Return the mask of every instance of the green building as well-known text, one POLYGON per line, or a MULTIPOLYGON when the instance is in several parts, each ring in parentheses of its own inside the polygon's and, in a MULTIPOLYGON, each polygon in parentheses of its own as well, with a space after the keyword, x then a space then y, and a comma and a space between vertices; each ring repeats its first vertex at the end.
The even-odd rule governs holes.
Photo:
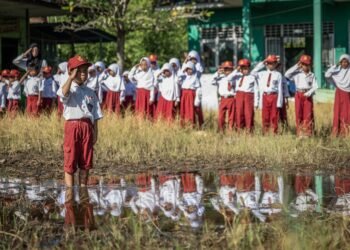
MULTIPOLYGON (((313 56, 314 62, 314 71, 319 79, 323 79, 323 71, 330 65, 335 63, 340 54, 348 52, 350 45, 350 1, 344 0, 297 0, 293 1, 283 0, 201 0, 197 1, 160 1, 160 7, 173 5, 178 6, 186 6, 191 2, 199 11, 208 10, 212 12, 211 16, 204 20, 190 19, 188 23, 188 29, 189 49, 200 51, 207 71, 213 72, 223 60, 231 60, 235 62, 243 57, 249 58, 254 62, 260 61, 268 54, 277 54, 281 56, 282 65, 284 70, 293 65, 298 59, 300 55, 305 53, 313 56)), ((325 81, 321 82, 325 87, 325 81)))

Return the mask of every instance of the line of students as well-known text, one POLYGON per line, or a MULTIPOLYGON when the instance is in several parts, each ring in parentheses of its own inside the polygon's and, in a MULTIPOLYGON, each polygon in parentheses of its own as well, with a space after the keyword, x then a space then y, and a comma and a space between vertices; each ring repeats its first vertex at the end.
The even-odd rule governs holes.
MULTIPOLYGON (((228 129, 245 130, 251 134, 254 129, 254 117, 255 109, 260 108, 262 112, 262 121, 263 133, 271 131, 277 134, 279 122, 286 122, 289 92, 287 82, 292 81, 296 84, 295 103, 295 111, 297 135, 303 137, 312 135, 314 131, 314 124, 313 97, 318 87, 315 76, 311 70, 312 60, 310 56, 306 55, 301 56, 299 62, 288 70, 282 75, 278 69, 279 65, 279 57, 275 55, 269 55, 264 61, 259 63, 251 70, 251 62, 247 59, 240 59, 236 69, 230 61, 223 62, 213 77, 212 84, 217 86, 219 98, 218 130, 224 131, 226 116, 228 117, 228 129)), ((173 58, 159 69, 156 55, 142 58, 138 64, 121 74, 118 64, 113 63, 106 69, 104 62, 97 62, 88 69, 88 79, 85 84, 96 93, 103 109, 118 114, 123 110, 129 109, 138 115, 150 119, 165 119, 172 122, 178 113, 182 124, 189 123, 201 127, 204 121, 201 104, 202 93, 200 80, 203 70, 199 55, 196 51, 191 51, 181 67, 178 58, 173 58)), ((67 62, 58 65, 57 74, 52 75, 52 69, 49 65, 39 69, 36 64, 26 66, 27 72, 21 79, 18 70, 3 70, 1 74, 0 89, 0 105, 1 111, 6 108, 13 117, 19 109, 19 102, 21 95, 21 84, 24 84, 24 92, 27 97, 26 111, 29 115, 38 116, 42 110, 50 112, 57 97, 58 114, 62 116, 63 106, 56 94, 57 90, 68 79, 67 62)), ((335 97, 333 127, 333 136, 349 134, 350 118, 350 70, 350 55, 342 55, 338 64, 331 67, 325 74, 326 78, 334 83, 337 88, 335 97)))

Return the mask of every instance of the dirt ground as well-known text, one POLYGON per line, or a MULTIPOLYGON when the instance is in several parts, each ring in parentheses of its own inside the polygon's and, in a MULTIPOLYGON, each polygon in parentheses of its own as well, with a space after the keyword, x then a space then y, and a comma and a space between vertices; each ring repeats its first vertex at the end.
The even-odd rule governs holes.
MULTIPOLYGON (((111 160, 99 159, 97 154, 91 175, 105 176, 124 175, 133 174, 147 171, 156 173, 162 171, 170 172, 187 171, 195 171, 208 172, 226 169, 239 170, 243 169, 266 170, 275 170, 287 172, 312 172, 316 170, 320 170, 326 173, 335 171, 334 165, 313 166, 307 165, 277 166, 268 166, 260 162, 248 161, 244 161, 240 159, 236 159, 229 161, 221 159, 217 159, 210 161, 202 161, 199 159, 188 159, 182 162, 174 161, 163 162, 155 160, 151 160, 147 162, 137 164, 123 163, 118 163, 111 160)), ((2 152, 0 155, 0 176, 19 178, 34 178, 38 180, 57 179, 62 179, 63 175, 63 156, 62 152, 48 153, 44 154, 36 152, 26 152, 6 153, 2 152)), ((336 167, 337 172, 341 171, 345 171, 349 169, 345 165, 336 167)))

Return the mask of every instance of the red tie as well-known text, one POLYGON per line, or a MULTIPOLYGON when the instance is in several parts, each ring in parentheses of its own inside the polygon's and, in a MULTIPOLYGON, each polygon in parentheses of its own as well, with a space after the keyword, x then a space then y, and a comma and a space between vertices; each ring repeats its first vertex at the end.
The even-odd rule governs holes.
POLYGON ((229 80, 228 82, 228 91, 231 91, 232 89, 232 84, 229 80))
POLYGON ((270 84, 272 72, 271 74, 270 72, 268 78, 267 83, 267 87, 270 87, 270 84))
POLYGON ((244 78, 244 75, 243 75, 240 81, 239 86, 240 88, 242 86, 244 78))

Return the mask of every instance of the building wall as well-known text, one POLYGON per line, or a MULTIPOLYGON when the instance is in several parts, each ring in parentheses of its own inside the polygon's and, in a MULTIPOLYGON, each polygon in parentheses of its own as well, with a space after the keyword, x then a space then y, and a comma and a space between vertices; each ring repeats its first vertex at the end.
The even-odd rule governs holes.
MULTIPOLYGON (((274 24, 305 23, 313 23, 313 10, 312 1, 296 1, 292 2, 258 3, 252 4, 251 15, 251 26, 252 42, 251 53, 253 61, 261 60, 265 55, 265 44, 264 29, 265 25, 274 24)), ((349 51, 349 37, 350 3, 346 2, 342 3, 323 3, 323 22, 334 22, 334 37, 335 57, 338 58, 340 54, 349 51)), ((200 50, 200 27, 207 27, 220 26, 224 24, 233 25, 241 25, 242 13, 242 8, 232 8, 230 9, 221 9, 213 10, 214 13, 208 22, 199 22, 195 20, 190 20, 188 25, 189 35, 189 49, 200 50)))

